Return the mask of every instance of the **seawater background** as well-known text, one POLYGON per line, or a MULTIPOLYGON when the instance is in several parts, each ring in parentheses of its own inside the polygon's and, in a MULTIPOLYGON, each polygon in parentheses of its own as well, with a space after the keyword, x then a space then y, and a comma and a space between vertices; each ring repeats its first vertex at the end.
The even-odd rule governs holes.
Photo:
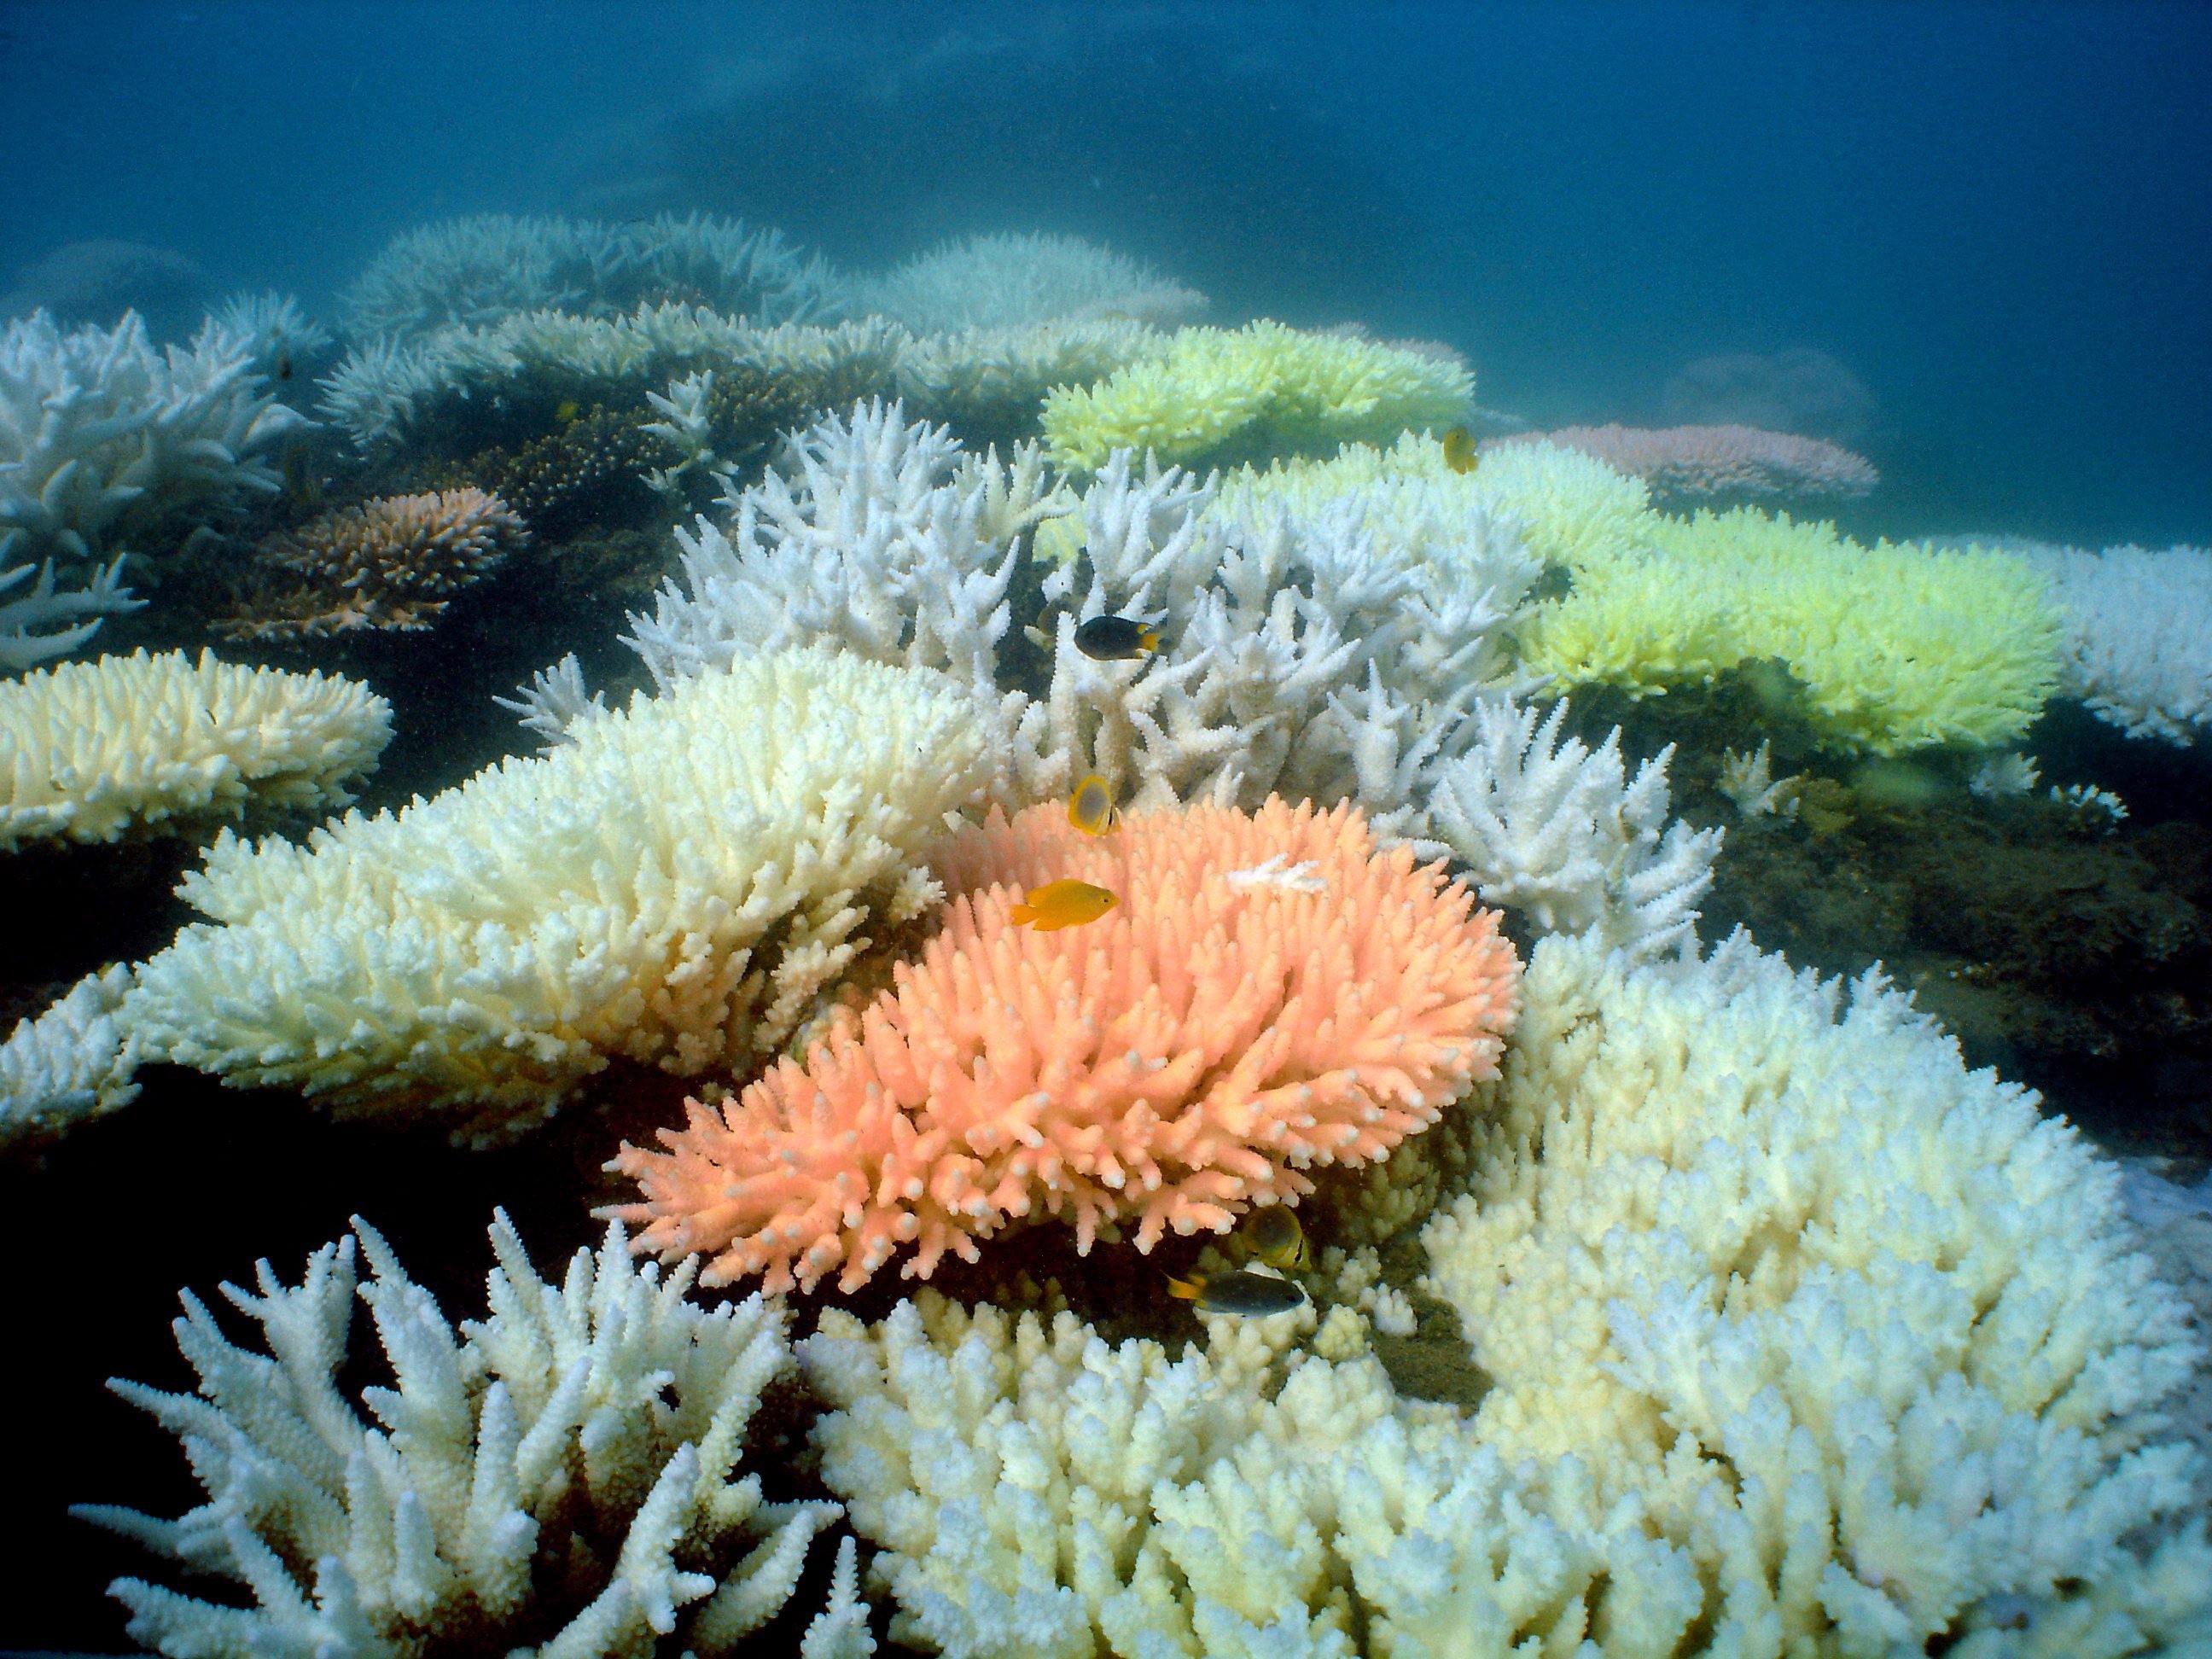
POLYGON ((1892 479, 1870 529, 1999 528, 2092 544, 2212 538, 2212 260, 2211 9, 2191 3, 1229 4, 1071 5, 123 3, 57 0, 0 8, 0 272, 78 238, 116 236, 180 250, 224 286, 277 284, 319 302, 399 228, 468 211, 735 211, 776 224, 843 262, 887 264, 946 235, 996 228, 1079 232, 1147 257, 1215 295, 1223 309, 1443 338, 1474 356, 1485 402, 1543 422, 1656 419, 1662 386, 1689 358, 1811 345, 1848 363, 1881 402, 1864 447, 1892 479))
MULTIPOLYGON (((0 289, 60 244, 112 237, 174 250, 197 264, 202 298, 274 285, 320 309, 392 234, 433 217, 487 210, 633 216, 671 209, 744 213, 854 266, 884 266, 948 235, 992 229, 1071 231, 1145 257, 1214 295, 1224 319, 1256 313, 1450 340, 1474 359, 1483 402, 1541 422, 1658 419, 1667 378, 1699 356, 1813 347, 1844 361, 1880 399, 1862 447, 1889 478, 1852 524, 1897 533, 1973 526, 2095 543, 2212 539, 2212 307, 2207 307, 2212 12, 2192 6, 1735 5, 982 7, 56 3, 0 6, 0 289)), ((15 1543, 0 1555, 0 1647, 123 1648, 122 1620, 100 1591, 114 1572, 159 1570, 131 1546, 62 1518, 66 1500, 122 1500, 174 1515, 197 1497, 172 1438, 98 1389, 111 1372, 186 1385, 166 1328, 178 1285, 246 1279, 262 1254, 286 1278, 358 1207, 459 1319, 480 1310, 489 1194, 508 1206, 547 1271, 592 1229, 579 1197, 603 1148, 569 1119, 512 1152, 462 1158, 425 1134, 333 1127, 288 1094, 239 1094, 167 1069, 133 1109, 78 1132, 40 1169, 0 1171, 0 1313, 15 1543)), ((434 721, 414 723, 406 787, 479 760, 434 721)), ((163 892, 185 851, 116 848, 120 892, 163 892)), ((2174 756, 2134 754, 2145 781, 2101 771, 2147 817, 2174 756)), ((532 662, 592 641, 540 641, 532 662)))

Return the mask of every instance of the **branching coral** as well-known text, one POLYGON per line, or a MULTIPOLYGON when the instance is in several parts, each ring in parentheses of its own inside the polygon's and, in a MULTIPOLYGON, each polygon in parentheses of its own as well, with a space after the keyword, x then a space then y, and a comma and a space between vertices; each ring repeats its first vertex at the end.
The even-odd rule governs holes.
POLYGON ((251 340, 210 322, 185 349, 155 350, 139 317, 129 313, 112 330, 87 327, 64 332, 42 312, 9 324, 0 337, 0 568, 15 555, 94 558, 113 544, 149 538, 178 515, 222 513, 249 492, 273 493, 281 481, 258 454, 305 422, 264 390, 251 340))
POLYGON ((351 815, 296 845, 274 838, 255 846, 225 834, 179 890, 213 922, 191 926, 142 968, 125 1018, 148 1050, 246 1085, 279 1084, 373 1111, 443 1110, 459 1139, 495 1139, 540 1121, 583 1079, 620 1054, 684 1075, 757 1060, 786 1039, 889 923, 913 918, 938 892, 916 860, 952 812, 976 803, 988 776, 985 742, 969 701, 942 678, 802 650, 749 659, 572 726, 568 741, 541 758, 512 758, 398 814, 351 815))
POLYGON ((1133 320, 1040 322, 1025 325, 973 329, 918 337, 901 354, 897 384, 906 404, 931 419, 951 422, 964 430, 1032 435, 1039 422, 1043 399, 1054 386, 1088 386, 1137 362, 1153 360, 1167 353, 1170 337, 1133 320))
POLYGON ((2027 556, 2052 580, 2052 596, 2064 614, 2063 690, 2084 702, 2098 717, 2132 735, 2188 745, 2212 727, 2212 550, 2179 546, 2161 551, 2123 545, 2096 553, 2065 549, 2036 550, 2027 556))
POLYGON ((1465 416, 1473 396, 1473 380, 1462 366, 1378 343, 1335 335, 1301 332, 1270 320, 1235 331, 1188 327, 1172 336, 1164 356, 1133 363, 1092 387, 1057 389, 1046 400, 1042 423, 1054 462, 1069 471, 1096 471, 1117 448, 1153 453, 1164 463, 1218 455, 1231 446, 1264 450, 1331 446, 1355 439, 1388 442, 1409 428, 1449 424, 1465 416))
POLYGON ((975 1261, 976 1242, 1032 1213, 1070 1219, 1085 1252, 1102 1227, 1127 1224, 1143 1251, 1169 1231, 1225 1231, 1248 1206, 1292 1200, 1312 1190, 1310 1167, 1371 1161, 1431 1122, 1473 1079, 1489 1075, 1513 1012, 1517 967, 1491 915, 1404 848, 1380 854, 1358 815, 1270 802, 1254 816, 1207 807, 1136 817, 1108 838, 1083 837, 1052 805, 954 839, 932 860, 956 897, 918 963, 898 965, 896 985, 801 1062, 787 1059, 720 1111, 693 1103, 684 1128, 660 1132, 665 1152, 626 1146, 613 1166, 641 1181, 644 1200, 610 1212, 641 1225, 640 1247, 710 1256, 709 1283, 763 1273, 771 1291, 836 1275, 852 1291, 912 1243, 902 1274, 927 1278, 947 1249, 975 1261), (1047 933, 1014 924, 1008 914, 1027 888, 1067 877, 1108 887, 1121 903, 1091 926, 1047 933))
POLYGON ((257 595, 241 615, 217 626, 233 637, 281 638, 365 629, 425 629, 447 609, 452 593, 483 578, 529 537, 521 520, 500 497, 471 488, 415 495, 375 498, 267 538, 258 551, 263 562, 292 579, 289 584, 257 595))
POLYGON ((60 1133, 77 1121, 127 1106, 139 1093, 133 1077, 138 1060, 136 1044, 118 1025, 115 1014, 132 980, 129 968, 117 964, 83 979, 40 1015, 23 1020, 0 1046, 0 1149, 60 1133))
MULTIPOLYGON (((131 590, 122 585, 124 557, 119 555, 106 567, 94 568, 85 588, 57 591, 52 560, 39 567, 29 589, 13 599, 0 599, 0 670, 17 671, 71 651, 97 633, 102 616, 141 609, 145 602, 133 598, 131 590), (33 629, 49 629, 57 623, 69 623, 51 632, 33 633, 33 629)), ((33 566, 0 568, 0 596, 19 588, 34 575, 33 566)))
POLYGON ((187 831, 242 814, 248 808, 325 808, 350 803, 348 785, 373 770, 391 735, 391 707, 356 681, 219 663, 205 650, 195 665, 178 653, 150 657, 143 653, 58 665, 0 685, 0 851, 41 838, 112 842, 129 830, 187 831))
MULTIPOLYGON (((226 1299, 260 1327, 264 1353, 232 1345, 209 1309, 187 1291, 174 1334, 198 1378, 196 1393, 170 1394, 119 1379, 110 1386, 182 1438, 206 1500, 173 1522, 105 1504, 75 1510, 244 1598, 213 1602, 131 1577, 111 1586, 132 1614, 130 1634, 174 1659, 252 1659, 276 1652, 366 1659, 434 1651, 647 1659, 680 1629, 686 1652, 723 1655, 779 1611, 793 1592, 811 1539, 840 1513, 832 1503, 765 1501, 758 1473, 737 1474, 763 1392, 793 1368, 783 1312, 757 1297, 708 1310, 688 1297, 691 1273, 636 1267, 617 1227, 598 1252, 578 1250, 557 1286, 540 1279, 504 1214, 493 1223, 488 1317, 455 1328, 368 1224, 312 1255, 301 1284, 288 1286, 262 1261, 257 1291, 226 1284, 226 1299), (368 1307, 396 1386, 362 1389, 359 1407, 340 1387, 356 1292, 356 1238, 374 1275, 356 1293, 368 1307)), ((802 1650, 809 1659, 867 1652, 852 1636, 850 1613, 835 1607, 819 1620, 844 1629, 802 1650)))

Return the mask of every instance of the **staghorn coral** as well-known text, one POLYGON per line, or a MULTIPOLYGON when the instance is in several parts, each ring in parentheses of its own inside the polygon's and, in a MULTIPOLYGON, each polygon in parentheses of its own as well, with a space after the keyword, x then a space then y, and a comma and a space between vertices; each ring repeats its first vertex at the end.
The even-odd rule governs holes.
POLYGON ((210 321, 187 347, 156 351, 138 315, 128 313, 114 328, 84 327, 65 332, 40 311, 9 324, 0 336, 0 569, 16 556, 94 559, 111 550, 167 551, 161 542, 182 519, 228 514, 248 494, 276 492, 280 478, 258 454, 308 422, 264 391, 252 340, 210 321))
POLYGON ((916 861, 951 813, 975 804, 989 776, 970 702, 940 676, 880 667, 817 650, 750 658, 577 724, 545 757, 509 759, 398 814, 355 815, 313 832, 305 845, 221 836, 179 892, 207 916, 141 967, 124 1017, 149 1054, 214 1072, 234 1085, 291 1086, 356 1111, 442 1113, 457 1140, 492 1141, 533 1127, 617 1054, 684 1075, 757 1060, 789 1036, 888 924, 919 915, 938 890, 916 861))
POLYGON ((240 613, 216 623, 217 630, 231 637, 287 638, 365 629, 424 630, 447 609, 451 593, 480 580, 529 538, 521 519, 498 495, 465 488, 429 494, 373 499, 264 539, 258 554, 264 564, 293 580, 258 594, 240 613))
POLYGON ((1683 426, 1655 429, 1613 425, 1575 427, 1492 441, 1486 449, 1537 442, 1581 451, 1646 483, 1662 502, 1695 504, 1718 497, 1805 499, 1864 496, 1879 485, 1880 473, 1867 459, 1832 442, 1740 425, 1683 426))
POLYGON ((1390 441, 1407 428, 1453 423, 1471 407, 1474 381, 1464 368, 1393 346, 1334 335, 1304 332, 1263 319, 1237 331, 1186 327, 1170 337, 1164 355, 1133 362, 1091 387, 1059 387, 1047 398, 1041 422, 1054 464, 1071 471, 1096 472, 1118 448, 1153 453, 1163 462, 1186 462, 1235 449, 1262 451, 1337 445, 1348 441, 1390 441))
MULTIPOLYGON (((125 558, 119 555, 105 567, 95 567, 86 587, 57 592, 52 560, 39 567, 30 589, 12 599, 0 598, 0 671, 18 671, 71 651, 94 635, 104 615, 129 612, 144 606, 121 581, 125 558), (57 623, 74 623, 49 633, 32 632, 57 623)), ((0 595, 7 594, 33 577, 33 567, 0 568, 0 595)))
POLYGON ((966 433, 1034 437, 1046 394, 1057 386, 1088 386, 1135 362, 1164 356, 1170 337, 1133 319, 1046 322, 918 337, 902 353, 898 366, 898 387, 902 402, 929 418, 946 422, 966 433))
MULTIPOLYGON (((186 1291, 176 1342, 198 1376, 196 1393, 173 1395, 118 1379, 110 1386, 182 1439, 205 1500, 174 1521, 105 1504, 78 1504, 72 1513, 131 1538, 243 1600, 207 1601, 130 1577, 110 1586, 131 1613, 130 1634, 174 1659, 255 1659, 275 1653, 366 1659, 443 1652, 648 1659, 679 1629, 688 1653, 726 1655, 789 1601, 814 1536, 840 1515, 834 1503, 766 1501, 759 1473, 738 1474, 764 1392, 793 1369, 783 1311, 756 1297, 707 1310, 689 1297, 691 1273, 636 1267, 617 1226, 598 1252, 579 1249, 557 1285, 540 1279, 503 1212, 492 1223, 487 1317, 454 1328, 368 1223, 310 1256, 301 1284, 287 1285, 260 1261, 257 1291, 225 1284, 224 1297, 260 1327, 264 1353, 232 1345, 207 1306, 186 1291), (369 1309, 394 1384, 342 1392, 356 1294, 369 1309), (373 1276, 356 1286, 356 1240, 373 1276)), ((800 1651, 808 1659, 866 1654, 854 1638, 849 1546, 840 1555, 841 1590, 800 1651)))
POLYGON ((1084 1253, 1103 1227, 1128 1225, 1144 1252, 1168 1231, 1227 1231, 1243 1209, 1311 1193, 1310 1167, 1371 1161, 1432 1122, 1472 1079, 1490 1074, 1513 1010, 1517 967, 1491 915, 1404 847, 1380 854, 1358 814, 1270 801, 1255 815, 1200 807, 1133 817, 1110 837, 1085 837, 1051 805, 956 837, 932 859, 955 898, 918 963, 897 966, 896 985, 799 1062, 787 1058, 719 1111, 692 1101, 686 1127, 659 1132, 665 1152, 626 1146, 611 1167, 640 1181, 643 1200, 607 1212, 640 1226, 639 1248, 707 1256, 710 1284, 763 1273, 771 1292, 830 1276, 850 1292, 912 1243, 902 1276, 928 1277, 947 1249, 974 1261, 979 1240, 1035 1213, 1072 1220, 1084 1253), (1068 876, 1108 887, 1121 903, 1090 926, 1044 934, 1009 921, 1024 890, 1068 876))
POLYGON ((58 1134, 84 1118, 105 1114, 131 1103, 140 1091, 133 1079, 138 1060, 136 1044, 119 1029, 115 1014, 132 980, 130 968, 118 964, 86 976, 38 1017, 22 1020, 0 1046, 0 1149, 58 1134))
POLYGON ((241 817, 247 809, 319 809, 349 804, 348 785, 374 769, 391 735, 391 707, 362 685, 343 678, 222 664, 204 649, 195 665, 178 653, 64 664, 0 685, 0 852, 44 838, 112 842, 129 830, 190 833, 220 819, 241 817))

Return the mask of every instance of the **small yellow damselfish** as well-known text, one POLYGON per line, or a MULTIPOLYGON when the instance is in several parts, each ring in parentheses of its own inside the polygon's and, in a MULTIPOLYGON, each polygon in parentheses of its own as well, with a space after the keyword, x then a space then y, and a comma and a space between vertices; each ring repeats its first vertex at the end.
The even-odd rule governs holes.
POLYGON ((1030 926, 1037 931, 1054 931, 1083 925, 1102 917, 1118 902, 1116 896, 1107 889, 1068 878, 1027 890, 1025 902, 1013 904, 1009 915, 1014 924, 1030 926))
POLYGON ((1086 835, 1101 836, 1110 832, 1118 823, 1119 814, 1112 798, 1112 793, 1103 776, 1092 774, 1081 780, 1068 800, 1067 812, 1071 825, 1086 835))
POLYGON ((1444 459, 1453 472, 1462 475, 1475 472, 1479 460, 1477 448, 1468 429, 1463 426, 1454 428, 1445 434, 1442 441, 1444 459))

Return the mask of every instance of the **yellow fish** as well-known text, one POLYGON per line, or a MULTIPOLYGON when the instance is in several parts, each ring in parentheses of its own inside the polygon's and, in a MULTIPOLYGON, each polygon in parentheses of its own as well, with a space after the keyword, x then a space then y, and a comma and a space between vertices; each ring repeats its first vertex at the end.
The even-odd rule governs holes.
POLYGON ((1281 1269, 1305 1268, 1310 1261, 1306 1238, 1294 1212, 1280 1204, 1261 1207, 1251 1213, 1242 1231, 1254 1254, 1267 1265, 1281 1269))
POLYGON ((556 422, 563 425, 574 422, 580 415, 580 407, 576 399, 565 399, 556 407, 555 415, 556 422))
POLYGON ((1442 441, 1443 455, 1447 464, 1455 473, 1463 475, 1473 473, 1477 468, 1479 458, 1474 442, 1468 428, 1462 426, 1454 428, 1445 434, 1442 441))
POLYGON ((1069 878, 1027 890, 1026 901, 1012 906, 1011 919, 1016 925, 1029 925, 1039 931, 1054 931, 1083 925, 1102 917, 1119 902, 1109 890, 1069 878))
POLYGON ((1097 836, 1107 834, 1117 825, 1119 815, 1113 801, 1111 791, 1102 776, 1091 775, 1080 781, 1068 801, 1067 812, 1071 825, 1086 835, 1097 836))
POLYGON ((1193 1302, 1199 1312, 1261 1316, 1292 1310, 1309 1300, 1304 1289, 1294 1282, 1241 1270, 1217 1274, 1194 1273, 1188 1280, 1169 1279, 1170 1296, 1193 1302))

